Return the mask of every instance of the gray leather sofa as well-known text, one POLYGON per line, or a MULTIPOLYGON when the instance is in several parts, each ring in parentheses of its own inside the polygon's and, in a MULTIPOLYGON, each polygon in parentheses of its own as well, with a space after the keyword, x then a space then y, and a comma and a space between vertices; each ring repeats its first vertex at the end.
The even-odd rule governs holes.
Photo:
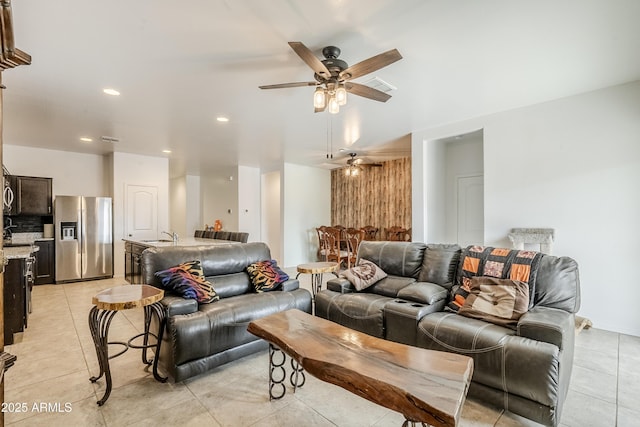
POLYGON ((280 311, 295 308, 311 313, 311 293, 299 287, 299 280, 291 279, 283 283, 280 289, 256 294, 245 268, 253 262, 271 259, 270 251, 266 243, 252 243, 215 246, 149 248, 142 253, 142 271, 144 282, 161 288, 160 282, 154 273, 188 261, 200 260, 205 275, 221 299, 209 304, 199 304, 196 300, 183 298, 166 292, 162 301, 167 318, 159 362, 161 368, 175 381, 180 381, 205 372, 215 367, 266 348, 268 344, 247 331, 248 322, 280 311))
POLYGON ((444 310, 460 275, 460 248, 453 245, 429 245, 413 242, 364 242, 360 245, 358 257, 372 261, 383 269, 389 276, 359 293, 344 277, 329 280, 326 289, 319 292, 315 299, 315 311, 316 315, 369 334, 394 341, 424 348, 468 355, 474 359, 474 373, 469 395, 542 424, 552 426, 558 426, 569 383, 573 363, 575 316, 580 304, 580 289, 577 263, 571 258, 542 255, 538 266, 532 308, 519 319, 516 329, 497 325, 444 310))

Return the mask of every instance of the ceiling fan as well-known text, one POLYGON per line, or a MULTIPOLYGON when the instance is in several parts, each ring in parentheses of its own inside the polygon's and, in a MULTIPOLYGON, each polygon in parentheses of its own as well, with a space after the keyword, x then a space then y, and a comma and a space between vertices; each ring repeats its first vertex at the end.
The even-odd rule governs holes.
POLYGON ((260 89, 274 89, 309 86, 315 86, 314 99, 314 106, 315 112, 320 112, 326 109, 331 113, 335 114, 339 112, 339 106, 346 104, 346 97, 349 93, 385 103, 391 96, 386 93, 368 86, 353 82, 351 80, 376 71, 403 58, 396 48, 369 58, 354 65, 350 66, 344 61, 338 58, 342 50, 334 46, 328 46, 322 49, 322 53, 325 59, 321 60, 316 57, 311 50, 301 42, 288 42, 290 46, 294 51, 314 72, 315 81, 285 83, 259 86, 260 89))
POLYGON ((365 163, 362 158, 357 158, 357 153, 351 152, 347 154, 351 157, 346 161, 347 165, 344 169, 347 176, 355 176, 359 175, 360 171, 364 169, 364 167, 382 167, 384 164, 375 162, 369 163, 365 163))

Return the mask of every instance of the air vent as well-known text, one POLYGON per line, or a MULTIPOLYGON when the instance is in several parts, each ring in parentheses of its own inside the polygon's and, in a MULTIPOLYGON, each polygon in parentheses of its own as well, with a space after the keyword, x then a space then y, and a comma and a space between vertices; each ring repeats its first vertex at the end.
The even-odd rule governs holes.
POLYGON ((119 138, 108 136, 101 136, 101 141, 107 143, 116 143, 120 141, 119 138))
POLYGON ((375 77, 363 83, 365 84, 365 85, 378 90, 382 92, 387 93, 398 88, 386 82, 378 77, 375 77))

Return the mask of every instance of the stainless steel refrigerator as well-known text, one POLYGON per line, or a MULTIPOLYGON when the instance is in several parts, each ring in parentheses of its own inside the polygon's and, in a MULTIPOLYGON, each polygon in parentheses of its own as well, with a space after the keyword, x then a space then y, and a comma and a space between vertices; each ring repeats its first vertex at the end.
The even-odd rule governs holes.
POLYGON ((112 220, 112 199, 105 197, 56 196, 54 203, 54 208, 56 264, 56 283, 74 281, 113 277, 113 243, 112 220))

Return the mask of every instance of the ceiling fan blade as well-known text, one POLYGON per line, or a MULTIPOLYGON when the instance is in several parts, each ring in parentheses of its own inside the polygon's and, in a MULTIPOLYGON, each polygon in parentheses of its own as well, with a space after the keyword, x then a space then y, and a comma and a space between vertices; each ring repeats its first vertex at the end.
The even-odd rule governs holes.
POLYGON ((346 82, 345 86, 348 92, 353 94, 374 100, 382 102, 386 102, 392 96, 373 88, 361 84, 350 82, 346 82))
POLYGON ((354 79, 378 70, 395 62, 403 58, 397 49, 393 49, 377 55, 353 65, 342 71, 339 76, 340 79, 354 79))
POLYGON ((271 89, 288 88, 295 87, 312 86, 316 86, 318 82, 294 82, 290 83, 286 83, 269 85, 264 85, 258 87, 261 89, 271 89))
POLYGON ((302 42, 288 42, 290 46, 294 51, 315 73, 326 79, 331 78, 331 73, 323 63, 314 55, 312 51, 305 46, 302 42))

